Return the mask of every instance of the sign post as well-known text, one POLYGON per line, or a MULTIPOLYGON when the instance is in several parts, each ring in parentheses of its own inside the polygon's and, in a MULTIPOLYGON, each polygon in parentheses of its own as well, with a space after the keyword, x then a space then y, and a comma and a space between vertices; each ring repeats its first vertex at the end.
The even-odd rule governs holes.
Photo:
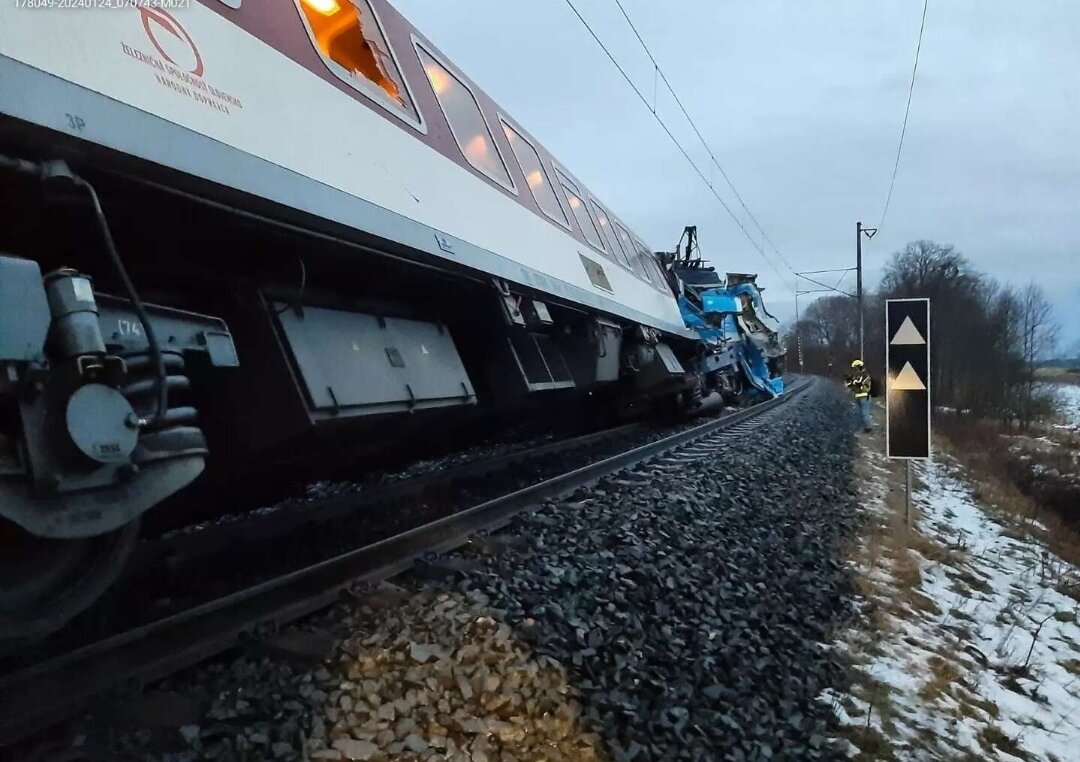
POLYGON ((888 458, 906 460, 906 509, 909 526, 911 519, 911 461, 929 459, 931 450, 930 332, 930 304, 928 299, 889 299, 886 304, 886 437, 888 458))

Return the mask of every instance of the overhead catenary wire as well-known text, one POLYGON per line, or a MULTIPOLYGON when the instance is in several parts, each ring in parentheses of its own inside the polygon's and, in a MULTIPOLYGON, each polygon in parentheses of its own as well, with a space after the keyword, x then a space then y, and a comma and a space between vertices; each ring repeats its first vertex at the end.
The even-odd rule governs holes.
POLYGON ((836 292, 854 298, 856 295, 839 289, 839 280, 836 286, 830 286, 826 283, 810 277, 803 273, 799 273, 798 276, 804 279, 827 290, 836 292))
POLYGON ((917 45, 916 49, 903 121, 893 169, 888 191, 878 229, 882 229, 887 215, 893 194, 906 133, 920 56, 925 27, 928 5, 928 0, 924 0, 917 45))
MULTIPOLYGON (((768 245, 788 270, 795 274, 795 270, 768 235, 746 203, 719 161, 701 131, 676 92, 620 0, 613 0, 654 67, 654 73, 663 83, 704 148, 712 163, 717 169, 744 211, 768 245)), ((655 84, 653 112, 655 113, 655 84)))
POLYGON ((708 188, 721 206, 762 258, 788 288, 792 287, 760 245, 749 232, 743 223, 719 194, 712 182, 704 173, 675 136, 667 125, 655 111, 648 100, 583 16, 571 0, 566 0, 568 6, 625 80, 646 108, 651 113, 668 137, 708 188))
POLYGON ((848 268, 835 268, 819 270, 802 271, 795 274, 800 276, 804 275, 827 274, 833 274, 839 272, 851 272, 856 270, 858 268, 852 267, 848 268))

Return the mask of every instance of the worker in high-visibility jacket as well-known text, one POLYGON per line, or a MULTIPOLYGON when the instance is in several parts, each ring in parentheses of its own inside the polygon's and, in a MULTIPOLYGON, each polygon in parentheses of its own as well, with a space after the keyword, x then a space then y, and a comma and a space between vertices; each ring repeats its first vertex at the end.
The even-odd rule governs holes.
POLYGON ((872 411, 870 398, 871 398, 872 381, 865 368, 864 362, 860 359, 856 359, 851 362, 852 374, 846 377, 846 386, 852 391, 862 419, 864 431, 869 432, 873 429, 872 411))

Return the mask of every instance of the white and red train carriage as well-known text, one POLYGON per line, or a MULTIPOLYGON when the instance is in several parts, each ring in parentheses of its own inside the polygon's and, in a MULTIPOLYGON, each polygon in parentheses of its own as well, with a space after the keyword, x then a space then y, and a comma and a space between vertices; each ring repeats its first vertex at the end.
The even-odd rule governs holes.
POLYGON ((0 639, 32 637, 54 630, 98 596, 120 569, 144 514, 192 484, 207 465, 219 473, 311 472, 349 452, 374 455, 517 410, 547 411, 589 399, 615 403, 671 399, 695 384, 683 364, 698 351, 660 266, 638 236, 384 0, 114 0, 29 0, 0 4, 0 397, 0 639))

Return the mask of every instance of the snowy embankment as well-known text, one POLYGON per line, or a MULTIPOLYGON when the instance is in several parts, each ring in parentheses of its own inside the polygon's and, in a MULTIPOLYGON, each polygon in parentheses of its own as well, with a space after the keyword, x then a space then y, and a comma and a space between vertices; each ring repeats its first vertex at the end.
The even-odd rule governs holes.
POLYGON ((878 444, 868 439, 862 446, 863 501, 868 511, 867 530, 856 556, 867 615, 835 647, 848 650, 857 666, 852 695, 827 695, 852 744, 851 753, 865 759, 974 758, 978 759, 1071 760, 1080 758, 1080 632, 1077 619, 1078 569, 1048 553, 1040 543, 1002 525, 981 507, 956 463, 944 455, 917 469, 915 530, 905 528, 901 469, 882 458, 878 444))
POLYGON ((1058 402, 1059 408, 1058 412, 1063 419, 1062 423, 1057 424, 1057 428, 1061 428, 1080 432, 1080 385, 1070 384, 1054 384, 1053 392, 1058 402))

